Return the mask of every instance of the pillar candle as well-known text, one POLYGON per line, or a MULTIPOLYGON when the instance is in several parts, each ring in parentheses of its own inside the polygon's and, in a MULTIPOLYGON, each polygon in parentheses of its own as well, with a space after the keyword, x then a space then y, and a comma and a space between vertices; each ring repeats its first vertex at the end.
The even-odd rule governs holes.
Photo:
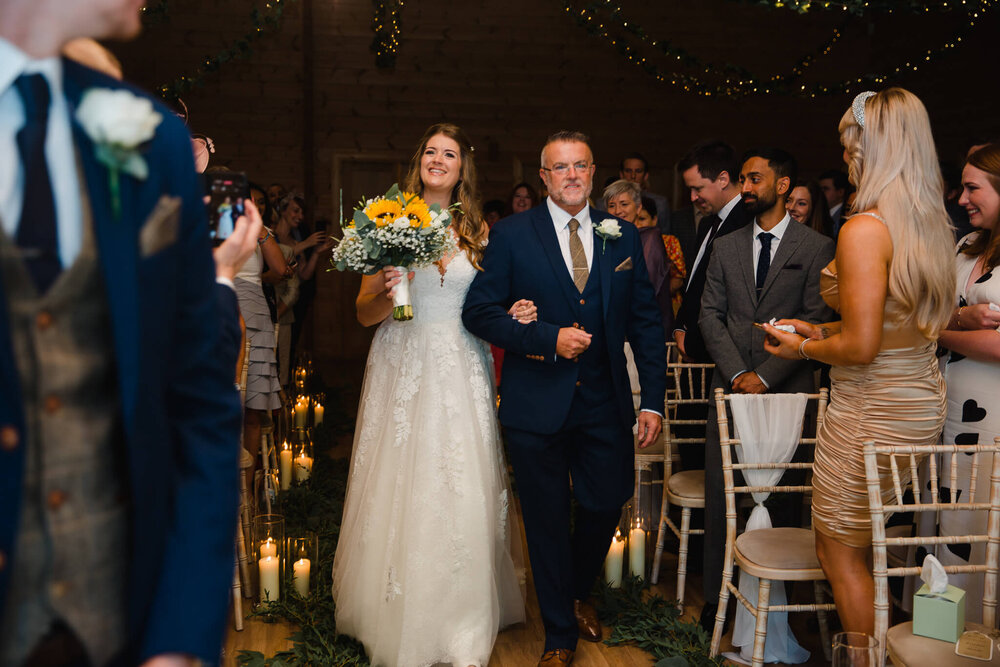
POLYGON ((321 404, 317 403, 314 408, 314 426, 319 426, 323 422, 324 414, 324 408, 321 404))
POLYGON ((297 428, 305 428, 307 419, 308 408, 308 404, 300 400, 296 404, 294 412, 295 412, 295 424, 297 428))
POLYGON ((632 576, 645 577, 645 549, 646 537, 645 532, 641 527, 631 528, 629 535, 629 551, 630 573, 632 576))
POLYGON ((306 456, 305 454, 301 454, 295 458, 295 477, 296 481, 301 482, 308 480, 311 474, 311 469, 313 461, 312 457, 306 456))
POLYGON ((293 581, 296 591, 303 597, 308 596, 309 590, 309 580, 311 564, 310 560, 306 558, 302 558, 294 562, 293 567, 293 581))
POLYGON ((605 582, 612 588, 619 588, 621 585, 625 543, 618 530, 614 538, 605 561, 605 582))
POLYGON ((273 539, 269 537, 266 541, 262 542, 260 549, 260 554, 261 558, 270 557, 277 557, 277 546, 273 539))
POLYGON ((262 557, 259 561, 260 597, 261 601, 275 601, 279 600, 279 562, 277 558, 273 556, 262 557))
POLYGON ((293 454, 286 441, 279 455, 280 477, 281 489, 286 490, 290 488, 292 477, 292 468, 293 454))

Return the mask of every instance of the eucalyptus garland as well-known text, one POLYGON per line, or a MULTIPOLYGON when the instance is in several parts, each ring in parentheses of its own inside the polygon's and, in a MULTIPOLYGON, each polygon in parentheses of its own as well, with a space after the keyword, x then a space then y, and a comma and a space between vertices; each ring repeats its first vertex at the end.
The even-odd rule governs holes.
POLYGON ((939 0, 935 2, 929 2, 912 0, 755 0, 736 0, 736 1, 779 9, 788 9, 803 14, 813 11, 845 11, 855 15, 860 16, 871 13, 887 13, 900 12, 921 13, 933 11, 940 12, 947 12, 957 8, 962 0, 939 0))
MULTIPOLYGON (((206 76, 219 70, 221 66, 232 61, 245 59, 253 53, 253 45, 266 35, 279 29, 286 5, 295 0, 266 0, 263 9, 253 8, 250 13, 251 26, 247 33, 233 41, 230 46, 213 55, 205 57, 192 73, 180 76, 171 82, 160 85, 158 89, 160 96, 166 100, 175 100, 185 93, 203 84, 206 76)), ((157 7, 162 7, 161 11, 166 14, 166 1, 162 0, 157 7)))
MULTIPOLYGON (((942 8, 960 8, 967 14, 956 34, 950 36, 939 46, 920 52, 893 68, 831 83, 800 83, 805 70, 820 57, 829 54, 856 12, 857 2, 808 2, 801 0, 745 0, 778 8, 794 3, 804 12, 812 5, 841 6, 848 16, 833 32, 832 36, 815 51, 802 57, 785 73, 763 76, 751 72, 747 67, 731 63, 706 62, 693 53, 675 45, 669 40, 650 37, 641 25, 628 17, 616 0, 593 0, 582 7, 574 0, 563 0, 563 8, 579 25, 591 34, 602 38, 618 51, 627 61, 639 67, 659 81, 698 95, 737 98, 771 93, 807 97, 847 94, 865 87, 877 86, 939 58, 958 47, 983 16, 996 8, 997 0, 962 0, 960 5, 954 0, 924 6, 926 12, 938 4, 942 8), (653 61, 658 59, 654 51, 663 55, 662 65, 653 61)), ((884 8, 892 3, 861 0, 860 4, 876 5, 884 8)), ((903 2, 898 5, 904 7, 917 3, 903 2)))

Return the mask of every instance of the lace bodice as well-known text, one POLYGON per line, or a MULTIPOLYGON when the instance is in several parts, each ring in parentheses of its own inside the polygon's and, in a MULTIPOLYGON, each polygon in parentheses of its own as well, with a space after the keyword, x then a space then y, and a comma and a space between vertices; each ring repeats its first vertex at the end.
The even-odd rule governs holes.
POLYGON ((395 323, 404 326, 410 325, 435 324, 449 322, 461 325, 461 315, 466 293, 476 273, 465 252, 458 252, 446 265, 446 271, 442 277, 437 264, 417 269, 410 285, 410 291, 415 318, 409 322, 395 323))

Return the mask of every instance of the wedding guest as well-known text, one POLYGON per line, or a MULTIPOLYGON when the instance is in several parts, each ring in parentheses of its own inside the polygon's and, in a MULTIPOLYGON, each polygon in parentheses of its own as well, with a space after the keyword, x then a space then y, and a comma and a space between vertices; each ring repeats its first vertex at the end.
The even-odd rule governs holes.
MULTIPOLYGON (((787 360, 768 355, 762 346, 764 335, 754 324, 777 318, 795 318, 814 323, 825 322, 833 313, 822 301, 819 288, 821 270, 834 258, 834 241, 792 220, 786 208, 786 198, 796 177, 797 163, 791 155, 781 149, 763 148, 745 153, 740 178, 743 206, 754 222, 716 241, 707 272, 699 325, 708 350, 716 366, 711 388, 736 393, 809 393, 815 390, 812 363, 801 359, 787 360), (748 275, 755 281, 748 286, 748 275)), ((721 577, 726 540, 726 510, 717 414, 714 403, 709 405, 705 447, 705 520, 703 578, 705 603, 700 622, 707 632, 714 624, 722 582, 721 577)), ((785 503, 771 514, 775 526, 800 526, 801 494, 790 494, 785 503)), ((787 473, 785 484, 796 485, 803 483, 794 470, 787 473)))
POLYGON ((261 226, 251 204, 228 242, 217 249, 215 267, 188 135, 181 121, 155 100, 110 77, 58 55, 71 38, 130 39, 142 29, 137 3, 120 0, 36 1, 0 0, 0 508, 0 663, 7 665, 134 665, 172 667, 219 660, 233 572, 233 530, 237 516, 237 458, 240 408, 232 380, 239 334, 235 298, 227 283, 261 226), (107 104, 148 130, 125 135, 149 170, 144 181, 123 175, 118 192, 108 189, 107 169, 97 162, 95 134, 107 131, 107 104), (114 92, 119 99, 102 103, 98 94, 75 135, 70 114, 83 113, 83 92, 114 92))
POLYGON ((969 220, 969 216, 964 206, 958 202, 963 193, 962 172, 954 163, 942 160, 940 164, 944 185, 945 207, 954 228, 956 243, 974 230, 969 220))
MULTIPOLYGON (((674 316, 672 300, 670 269, 672 265, 666 254, 662 236, 657 227, 650 226, 642 227, 637 226, 642 244, 644 257, 657 304, 660 310, 664 332, 672 332, 674 316)), ((642 208, 641 190, 635 182, 619 179, 607 187, 602 195, 609 213, 629 222, 635 224, 642 208)))
POLYGON ((806 225, 815 231, 832 238, 833 234, 833 222, 828 209, 824 204, 825 200, 822 189, 816 181, 801 181, 797 181, 788 198, 786 206, 789 215, 797 222, 806 225))
MULTIPOLYGON (((961 240, 955 263, 957 278, 955 308, 946 330, 942 331, 939 344, 951 351, 945 371, 947 383, 947 413, 943 437, 945 443, 972 444, 991 444, 1000 433, 1000 405, 996 402, 1000 392, 1000 310, 992 310, 991 304, 1000 305, 1000 272, 995 270, 1000 263, 1000 144, 989 144, 971 154, 962 173, 963 190, 958 203, 965 208, 974 231, 961 240)), ((939 519, 939 534, 943 536, 965 535, 986 530, 987 513, 941 512, 939 519)), ((966 591, 966 615, 971 622, 980 622, 983 591, 983 577, 951 574, 951 582, 966 591)), ((937 556, 945 565, 965 565, 971 560, 983 560, 986 545, 947 545, 938 549, 937 556)), ((971 457, 959 457, 959 488, 950 491, 968 499, 971 457)), ((978 475, 977 502, 988 502, 989 466, 981 466, 978 475)), ((941 475, 947 479, 951 474, 950 461, 945 460, 941 475)))
POLYGON ((686 267, 691 267, 696 257, 699 247, 698 232, 703 215, 701 211, 689 203, 685 206, 671 212, 671 234, 678 239, 684 258, 686 267))
POLYGON ((300 341, 304 323, 316 294, 315 271, 320 261, 330 258, 328 252, 337 240, 320 230, 310 233, 304 222, 305 200, 301 193, 293 192, 286 195, 278 204, 278 221, 275 227, 275 235, 278 242, 292 247, 296 273, 299 279, 299 295, 293 308, 294 318, 291 330, 290 359, 296 358, 296 351, 300 349, 300 341))
POLYGON ((851 185, 847 174, 838 168, 821 173, 818 182, 822 190, 833 224, 833 238, 837 240, 841 226, 846 219, 845 212, 845 204, 851 185))
MULTIPOLYGON (((511 500, 496 416, 495 390, 490 380, 488 347, 463 327, 459 318, 466 292, 482 261, 488 229, 479 210, 473 149, 462 129, 445 122, 431 126, 418 143, 403 188, 420 195, 428 205, 457 206, 452 227, 459 241, 457 251, 406 276, 393 267, 363 278, 356 303, 358 321, 365 326, 377 325, 368 359, 351 460, 351 469, 332 577, 337 630, 362 642, 371 664, 398 667, 438 664, 487 665, 499 627, 524 620, 524 606, 511 549, 520 546, 516 518, 508 514, 511 500), (401 280, 411 281, 414 319, 404 322, 392 319, 393 293, 401 280)), ((517 300, 505 317, 520 316, 518 326, 536 319, 534 304, 517 300)))
MULTIPOLYGON (((675 314, 680 304, 684 282, 687 275, 684 258, 679 240, 674 235, 661 235, 669 263, 670 293, 675 314)), ((635 222, 636 226, 641 229, 649 227, 658 229, 655 204, 653 200, 643 196, 641 200, 642 206, 638 212, 635 222)), ((672 333, 668 328, 667 332, 672 333)))
POLYGON ((705 215, 698 227, 698 249, 691 266, 682 304, 675 321, 674 338, 682 355, 697 362, 711 362, 698 325, 706 272, 715 240, 746 225, 750 220, 740 205, 739 166, 733 148, 721 141, 712 140, 698 145, 680 160, 678 167, 693 204, 705 215))
MULTIPOLYGON (((859 94, 841 119, 839 129, 851 182, 857 186, 855 209, 861 212, 843 223, 834 262, 824 269, 821 285, 824 301, 841 313, 842 321, 818 325, 798 320, 780 320, 795 327, 796 333, 785 333, 766 323, 764 327, 777 344, 765 341, 766 350, 785 359, 814 359, 833 366, 831 398, 816 446, 813 485, 813 521, 818 559, 832 587, 843 630, 874 634, 874 584, 870 568, 872 538, 862 448, 862 443, 930 445, 938 441, 944 420, 945 390, 935 354, 935 341, 951 315, 955 286, 952 230, 943 204, 942 182, 927 111, 918 98, 901 88, 859 94)), ((883 496, 893 492, 887 464, 880 463, 883 496)))
POLYGON ((286 188, 280 183, 274 182, 268 186, 266 192, 272 217, 270 220, 265 219, 267 225, 273 227, 278 221, 278 211, 280 202, 285 198, 288 193, 286 188))
POLYGON ((635 183, 641 188, 643 196, 648 197, 654 201, 656 205, 655 211, 659 226, 662 234, 670 234, 670 206, 666 197, 649 191, 649 173, 648 160, 640 153, 634 152, 625 156, 620 163, 619 178, 635 183))
POLYGON ((537 190, 526 182, 522 182, 515 185, 512 189, 509 202, 509 209, 512 214, 522 213, 537 205, 539 201, 537 190))
POLYGON ((505 215, 506 205, 502 200, 498 200, 494 199, 486 202, 483 206, 483 210, 484 218, 488 226, 491 227, 505 215))

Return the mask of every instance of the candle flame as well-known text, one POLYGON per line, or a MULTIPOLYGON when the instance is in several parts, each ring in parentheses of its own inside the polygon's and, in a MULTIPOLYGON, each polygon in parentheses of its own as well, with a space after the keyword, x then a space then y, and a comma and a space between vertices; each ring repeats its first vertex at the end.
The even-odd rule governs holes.
POLYGON ((615 541, 622 541, 623 539, 621 535, 620 529, 616 529, 615 537, 615 541))

